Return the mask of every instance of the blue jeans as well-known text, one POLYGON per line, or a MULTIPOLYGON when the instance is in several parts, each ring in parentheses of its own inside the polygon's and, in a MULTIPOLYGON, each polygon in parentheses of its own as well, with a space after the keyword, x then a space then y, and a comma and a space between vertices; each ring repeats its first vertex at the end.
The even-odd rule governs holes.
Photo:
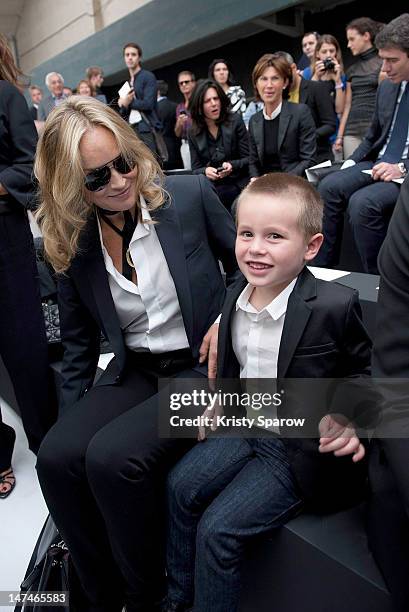
POLYGON ((168 539, 167 552, 168 594, 169 600, 189 606, 194 602, 194 612, 233 612, 238 609, 240 589, 240 572, 245 546, 253 537, 270 531, 284 524, 299 511, 301 504, 288 460, 285 445, 279 438, 265 437, 257 439, 227 438, 212 438, 198 444, 182 458, 169 475, 168 482, 168 539))

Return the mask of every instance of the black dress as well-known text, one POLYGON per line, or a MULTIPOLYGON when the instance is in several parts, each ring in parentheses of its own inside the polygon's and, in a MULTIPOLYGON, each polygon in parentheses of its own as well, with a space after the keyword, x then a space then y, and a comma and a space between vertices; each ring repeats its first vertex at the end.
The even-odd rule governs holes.
MULTIPOLYGON (((51 386, 49 382, 47 346, 37 276, 34 247, 26 210, 33 197, 32 171, 37 135, 26 101, 18 89, 6 81, 0 79, 0 183, 9 193, 0 197, 0 353, 12 382, 31 450, 37 452, 42 439, 54 419, 51 386)), ((10 467, 14 441, 14 431, 3 423, 0 414, 0 473, 10 467)))

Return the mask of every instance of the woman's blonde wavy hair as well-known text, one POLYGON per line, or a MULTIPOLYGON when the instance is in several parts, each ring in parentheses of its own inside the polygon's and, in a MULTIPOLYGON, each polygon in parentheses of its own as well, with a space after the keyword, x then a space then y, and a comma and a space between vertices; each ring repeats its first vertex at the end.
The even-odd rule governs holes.
POLYGON ((137 169, 136 184, 136 192, 144 197, 150 210, 154 210, 164 203, 163 175, 159 165, 150 151, 137 137, 131 127, 113 110, 99 101, 88 97, 73 96, 52 111, 46 122, 44 130, 39 140, 34 168, 34 172, 39 184, 39 207, 36 217, 43 233, 45 253, 55 270, 60 273, 67 270, 72 260, 78 252, 80 235, 94 207, 87 198, 80 152, 80 142, 86 131, 96 127, 104 127, 112 133, 122 154, 131 165, 137 169))

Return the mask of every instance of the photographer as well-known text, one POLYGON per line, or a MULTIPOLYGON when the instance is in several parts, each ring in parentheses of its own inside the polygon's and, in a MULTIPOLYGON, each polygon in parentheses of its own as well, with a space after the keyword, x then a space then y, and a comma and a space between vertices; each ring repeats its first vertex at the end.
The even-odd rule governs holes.
POLYGON ((214 185, 220 199, 226 208, 230 209, 233 202, 248 182, 248 160, 249 152, 248 135, 241 114, 229 111, 230 102, 220 85, 214 81, 209 79, 199 82, 192 97, 190 109, 192 120, 192 128, 189 134, 189 144, 191 156, 192 168, 195 174, 203 173, 214 185))
POLYGON ((315 52, 315 58, 312 64, 312 80, 327 82, 334 100, 335 110, 338 116, 342 114, 345 106, 346 78, 343 71, 343 67, 342 56, 340 46, 337 40, 334 36, 327 34, 323 34, 318 40, 315 52))

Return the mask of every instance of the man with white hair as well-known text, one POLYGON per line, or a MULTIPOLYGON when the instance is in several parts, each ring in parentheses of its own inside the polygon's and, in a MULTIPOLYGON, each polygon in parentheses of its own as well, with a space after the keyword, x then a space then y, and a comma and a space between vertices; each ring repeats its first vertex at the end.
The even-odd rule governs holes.
POLYGON ((38 121, 45 121, 51 111, 63 101, 66 97, 63 91, 64 85, 64 80, 61 74, 54 72, 46 74, 45 83, 50 92, 50 95, 44 98, 41 102, 38 109, 38 121))

